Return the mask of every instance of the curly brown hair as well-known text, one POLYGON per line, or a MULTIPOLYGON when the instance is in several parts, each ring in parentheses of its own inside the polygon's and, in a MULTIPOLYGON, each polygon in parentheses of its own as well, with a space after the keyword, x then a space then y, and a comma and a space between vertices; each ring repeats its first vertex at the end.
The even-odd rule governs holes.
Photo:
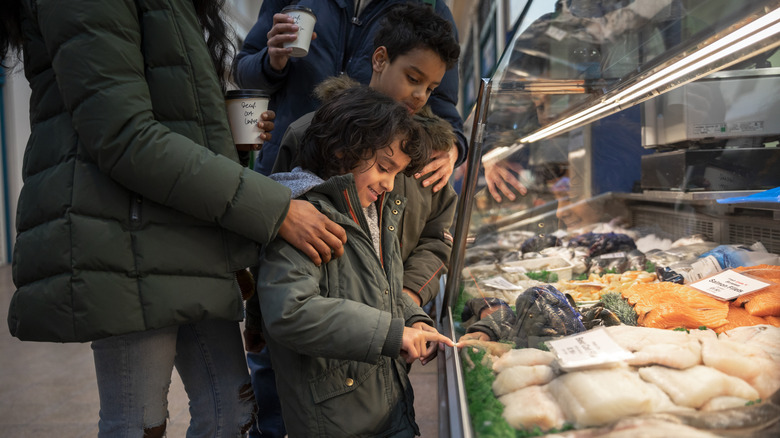
POLYGON ((361 161, 370 160, 376 157, 376 152, 389 146, 392 142, 400 137, 402 141, 401 150, 410 157, 411 161, 403 172, 408 176, 420 171, 430 158, 430 141, 423 141, 420 124, 409 114, 405 107, 382 93, 364 85, 358 85, 336 93, 315 112, 311 123, 305 133, 298 161, 299 165, 325 179, 346 173, 358 166, 361 161))

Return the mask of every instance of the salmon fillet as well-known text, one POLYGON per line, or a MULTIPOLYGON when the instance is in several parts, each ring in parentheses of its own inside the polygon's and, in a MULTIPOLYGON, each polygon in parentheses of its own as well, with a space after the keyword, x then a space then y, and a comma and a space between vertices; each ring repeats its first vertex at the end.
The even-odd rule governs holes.
POLYGON ((711 297, 697 290, 687 286, 668 282, 646 284, 636 284, 622 294, 633 305, 638 315, 638 322, 641 326, 668 329, 682 327, 690 329, 696 329, 703 326, 713 329, 727 324, 728 303, 711 297))
POLYGON ((730 305, 728 311, 727 317, 728 323, 713 330, 718 333, 722 333, 733 328, 747 326, 759 325, 768 323, 766 319, 762 317, 751 315, 748 311, 741 307, 733 305, 730 305))
POLYGON ((735 271, 754 277, 756 277, 770 283, 770 286, 758 291, 740 296, 733 303, 738 306, 743 305, 745 309, 750 315, 757 316, 780 316, 780 266, 766 265, 758 265, 751 267, 744 267, 736 268, 735 271))

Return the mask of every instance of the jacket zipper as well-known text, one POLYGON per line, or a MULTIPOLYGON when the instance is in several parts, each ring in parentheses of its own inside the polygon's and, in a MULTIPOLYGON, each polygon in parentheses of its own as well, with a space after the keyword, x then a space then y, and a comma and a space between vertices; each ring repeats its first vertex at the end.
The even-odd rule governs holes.
POLYGON ((130 218, 131 224, 136 225, 140 222, 141 218, 141 209, 143 201, 143 197, 138 194, 133 194, 131 199, 130 214, 130 218))
MULTIPOLYGON (((364 23, 358 16, 358 13, 360 5, 360 0, 357 1, 357 6, 349 21, 351 25, 348 25, 347 32, 347 38, 344 39, 341 68, 339 75, 345 74, 347 65, 351 57, 348 56, 349 42, 354 41, 353 30, 356 27, 362 27, 364 23)), ((369 23, 375 20, 378 14, 374 13, 369 19, 368 23, 369 23)), ((374 7, 381 7, 385 5, 376 6, 375 4, 368 4, 365 9, 368 9, 374 7)), ((374 3, 380 3, 378 2, 371 2, 374 3)))

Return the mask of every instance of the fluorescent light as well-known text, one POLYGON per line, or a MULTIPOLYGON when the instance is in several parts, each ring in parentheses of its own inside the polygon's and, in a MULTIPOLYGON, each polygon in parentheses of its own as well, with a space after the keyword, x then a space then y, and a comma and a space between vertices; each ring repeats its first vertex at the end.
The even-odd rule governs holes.
POLYGON ((522 143, 534 142, 546 138, 589 120, 595 120, 598 116, 621 106, 627 107, 633 105, 635 100, 640 98, 659 88, 669 84, 675 80, 723 58, 746 48, 763 40, 780 33, 780 9, 776 9, 753 21, 655 73, 623 91, 590 107, 539 130, 518 140, 522 143))

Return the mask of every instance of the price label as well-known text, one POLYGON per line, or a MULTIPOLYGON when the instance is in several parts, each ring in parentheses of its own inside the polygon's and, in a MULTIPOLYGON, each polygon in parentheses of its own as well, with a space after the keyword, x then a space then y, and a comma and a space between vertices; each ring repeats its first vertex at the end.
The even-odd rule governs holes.
POLYGON ((561 369, 568 371, 576 369, 596 367, 617 362, 631 358, 633 354, 616 343, 603 328, 573 335, 555 340, 548 341, 547 344, 556 355, 561 369))
POLYGON ((690 286, 716 298, 722 300, 731 300, 745 294, 760 290, 770 285, 770 284, 739 273, 732 270, 727 270, 691 284, 690 286))
POLYGON ((511 282, 500 276, 496 276, 486 280, 481 284, 491 287, 502 290, 517 290, 524 288, 511 282))

